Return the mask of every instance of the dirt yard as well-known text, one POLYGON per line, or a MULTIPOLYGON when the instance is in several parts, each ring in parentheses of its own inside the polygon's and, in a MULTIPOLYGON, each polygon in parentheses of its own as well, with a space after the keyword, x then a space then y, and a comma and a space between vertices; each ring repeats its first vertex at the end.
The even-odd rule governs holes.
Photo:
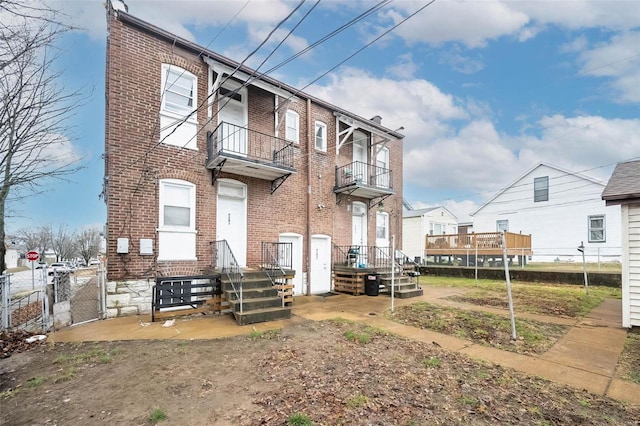
POLYGON ((418 343, 343 320, 315 322, 295 318, 285 330, 217 340, 165 341, 138 341, 73 344, 41 344, 0 361, 0 425, 83 425, 90 424, 135 425, 159 424, 176 425, 336 425, 511 424, 581 424, 585 425, 638 424, 640 409, 628 407, 612 400, 526 376, 517 372, 471 360, 463 356, 442 350, 437 344, 418 343))

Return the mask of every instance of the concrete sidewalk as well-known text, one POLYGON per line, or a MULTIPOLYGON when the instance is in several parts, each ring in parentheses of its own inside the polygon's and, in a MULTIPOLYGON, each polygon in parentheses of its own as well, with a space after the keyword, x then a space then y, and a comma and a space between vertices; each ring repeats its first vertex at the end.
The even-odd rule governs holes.
MULTIPOLYGON (((386 296, 371 297, 337 294, 330 296, 304 296, 296 298, 292 310, 294 319, 244 326, 238 326, 229 315, 209 316, 193 319, 178 319, 170 326, 166 323, 149 323, 147 316, 118 318, 75 326, 50 334, 49 340, 54 342, 117 340, 166 339, 210 339, 249 334, 252 330, 263 331, 285 327, 297 318, 312 320, 322 320, 339 317, 362 322, 407 338, 430 343, 435 342, 445 349, 461 353, 559 383, 634 404, 640 406, 640 385, 615 378, 616 366, 624 345, 627 331, 621 328, 621 301, 612 299, 604 302, 579 321, 568 319, 529 314, 515 314, 520 318, 529 318, 568 325, 572 327, 550 350, 539 356, 527 356, 483 346, 459 338, 400 324, 384 318, 384 312, 391 308, 391 299, 386 296)), ((450 296, 468 291, 461 288, 438 288, 424 287, 424 295, 418 298, 395 300, 395 307, 420 301, 508 315, 507 310, 457 303, 445 299, 450 296)))

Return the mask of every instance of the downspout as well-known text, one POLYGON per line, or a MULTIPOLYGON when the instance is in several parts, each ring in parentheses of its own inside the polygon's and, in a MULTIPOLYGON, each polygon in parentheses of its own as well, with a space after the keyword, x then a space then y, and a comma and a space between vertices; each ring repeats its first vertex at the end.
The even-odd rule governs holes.
POLYGON ((311 100, 307 99, 307 109, 306 113, 307 117, 307 224, 306 229, 307 239, 307 248, 306 269, 307 273, 306 296, 310 295, 311 271, 312 241, 311 243, 311 202, 312 204, 311 195, 311 156, 312 152, 311 149, 312 145, 311 128, 311 100))

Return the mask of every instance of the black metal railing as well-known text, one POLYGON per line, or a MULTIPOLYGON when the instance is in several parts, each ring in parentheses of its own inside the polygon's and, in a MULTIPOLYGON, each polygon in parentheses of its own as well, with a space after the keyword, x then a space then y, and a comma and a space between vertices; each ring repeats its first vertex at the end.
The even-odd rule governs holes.
POLYGON ((222 121, 214 131, 207 134, 207 146, 208 162, 221 155, 231 155, 249 160, 257 163, 290 169, 294 169, 294 150, 293 143, 270 135, 222 121))
POLYGON ((340 266, 347 266, 355 268, 383 268, 390 267, 391 261, 389 254, 390 249, 383 247, 354 245, 346 246, 341 246, 333 245, 333 264, 340 266))
POLYGON ((240 304, 240 313, 243 313, 243 273, 227 241, 225 240, 219 240, 212 243, 212 248, 213 252, 212 256, 213 262, 213 267, 219 270, 224 275, 226 275, 240 304))
MULTIPOLYGON (((266 273, 273 287, 280 284, 284 285, 286 280, 284 278, 286 274, 283 268, 292 269, 292 243, 288 243, 262 242, 261 259, 262 268, 266 273)), ((283 308, 285 305, 285 293, 284 289, 281 289, 280 294, 283 308)))
POLYGON ((388 169, 369 164, 359 161, 355 161, 351 163, 343 166, 336 166, 335 172, 336 184, 336 188, 355 185, 358 186, 366 186, 392 190, 393 186, 392 171, 388 169))

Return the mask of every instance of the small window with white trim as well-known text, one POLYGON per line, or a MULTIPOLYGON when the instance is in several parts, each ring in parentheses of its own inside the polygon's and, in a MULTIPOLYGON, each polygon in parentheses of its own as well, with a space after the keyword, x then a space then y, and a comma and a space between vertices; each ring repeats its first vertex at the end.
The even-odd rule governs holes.
POLYGON ((589 228, 588 233, 588 241, 592 243, 601 242, 606 242, 605 221, 605 215, 594 215, 588 217, 588 224, 589 228))
POLYGON ((286 113, 286 127, 285 136, 286 140, 296 143, 299 143, 299 115, 294 111, 288 110, 286 113))
POLYGON ((326 124, 316 120, 315 125, 315 149, 326 153, 327 147, 327 128, 326 124))
POLYGON ((549 176, 540 177, 534 178, 534 202, 543 202, 549 200, 549 176))
POLYGON ((376 215, 376 239, 388 240, 389 231, 388 226, 388 213, 384 212, 377 212, 376 215))
MULTIPOLYGON (((185 116, 193 112, 197 101, 197 95, 196 91, 197 83, 197 79, 195 75, 175 65, 162 64, 162 111, 185 116)), ((196 119, 193 116, 188 119, 196 119)))
POLYGON ((195 225, 194 221, 195 215, 195 185, 185 181, 173 179, 165 179, 160 181, 160 229, 166 229, 170 228, 176 230, 191 230, 195 229, 195 225))

